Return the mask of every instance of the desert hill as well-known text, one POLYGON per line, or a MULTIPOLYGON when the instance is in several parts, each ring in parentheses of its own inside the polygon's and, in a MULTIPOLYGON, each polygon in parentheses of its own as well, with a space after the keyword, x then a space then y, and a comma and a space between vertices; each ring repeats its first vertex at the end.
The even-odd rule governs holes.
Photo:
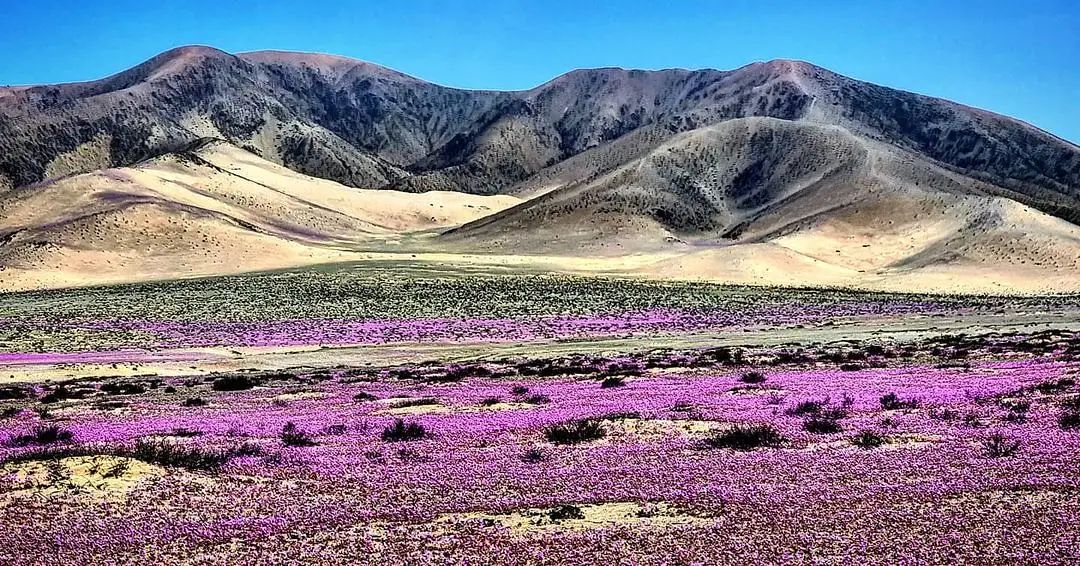
POLYGON ((705 278, 734 282, 837 285, 908 290, 1080 290, 1080 147, 1022 122, 951 102, 861 82, 797 60, 755 63, 731 71, 590 69, 573 71, 524 92, 473 91, 443 87, 370 63, 328 55, 271 51, 231 54, 207 47, 183 47, 103 80, 64 85, 0 88, 0 286, 6 289, 236 272, 361 258, 373 252, 497 262, 559 270, 705 278))

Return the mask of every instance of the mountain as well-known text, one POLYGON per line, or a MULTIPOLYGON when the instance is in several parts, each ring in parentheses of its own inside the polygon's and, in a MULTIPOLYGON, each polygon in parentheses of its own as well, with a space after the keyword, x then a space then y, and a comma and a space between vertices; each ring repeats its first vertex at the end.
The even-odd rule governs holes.
MULTIPOLYGON (((206 46, 173 49, 118 75, 87 83, 0 89, 0 239, 0 267, 24 255, 28 239, 60 245, 42 233, 49 213, 35 215, 40 226, 13 217, 44 193, 62 200, 81 198, 84 185, 114 189, 116 173, 183 165, 192 179, 226 174, 189 157, 227 152, 233 162, 259 160, 258 170, 273 170, 278 183, 292 175, 304 176, 302 200, 314 200, 324 191, 341 196, 392 190, 387 206, 408 202, 404 194, 440 194, 443 204, 489 195, 485 214, 451 214, 446 221, 394 232, 425 234, 396 244, 425 252, 511 256, 601 258, 608 270, 750 282, 900 287, 915 274, 932 274, 945 288, 962 271, 966 280, 997 277, 990 289, 1031 288, 1079 279, 1080 147, 1020 121, 950 102, 858 81, 800 61, 754 63, 732 71, 592 69, 573 71, 527 91, 504 92, 463 90, 439 86, 377 65, 329 55, 267 51, 232 55, 206 46), (1016 273, 998 278, 992 269, 1007 266, 1016 273)), ((325 251, 328 242, 351 253, 370 245, 368 218, 331 206, 314 218, 291 207, 262 208, 258 216, 185 201, 189 214, 209 212, 278 239, 325 251)), ((264 265, 241 258, 218 271, 254 269, 264 265)), ((65 249, 78 247, 76 236, 65 236, 65 249)), ((176 219, 176 208, 160 213, 176 219)))

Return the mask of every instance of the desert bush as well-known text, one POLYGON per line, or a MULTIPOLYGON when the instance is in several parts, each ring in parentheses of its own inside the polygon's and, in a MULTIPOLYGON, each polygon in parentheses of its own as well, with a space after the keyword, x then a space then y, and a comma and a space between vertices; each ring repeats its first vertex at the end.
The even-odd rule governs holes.
POLYGON ((228 451, 185 445, 166 440, 140 439, 131 451, 119 451, 114 454, 126 456, 148 463, 169 467, 176 467, 194 470, 215 470, 224 464, 230 459, 231 455, 228 451))
POLYGON ((15 435, 9 438, 8 443, 9 446, 21 447, 31 445, 44 445, 71 441, 73 437, 73 433, 56 425, 39 425, 30 433, 19 435, 15 435))
POLYGON ((851 439, 851 443, 859 448, 868 449, 879 447, 887 443, 886 437, 876 432, 868 430, 863 430, 851 439))
POLYGON ((104 393, 112 395, 136 395, 146 393, 147 389, 142 384, 134 382, 109 382, 101 385, 99 389, 104 393))
POLYGON ((236 456, 259 456, 263 454, 263 450, 261 446, 253 442, 244 442, 232 451, 232 454, 236 456))
POLYGON ((600 388, 612 388, 621 387, 626 385, 624 377, 620 376, 610 376, 603 379, 600 384, 600 388))
POLYGON ((713 362, 728 365, 741 365, 745 356, 741 349, 725 347, 719 347, 704 350, 700 352, 700 358, 713 362))
POLYGON ((805 400, 799 402, 793 407, 789 408, 786 412, 787 414, 796 416, 811 415, 815 415, 821 413, 822 409, 826 407, 828 403, 828 400, 821 401, 817 400, 805 400))
POLYGON ((782 434, 773 426, 769 424, 750 424, 748 425, 736 425, 731 428, 717 433, 705 441, 706 446, 712 448, 725 448, 742 451, 748 451, 760 447, 771 447, 778 446, 784 442, 782 434))
POLYGON ((556 522, 564 520, 578 520, 586 518, 581 508, 573 505, 561 505, 552 509, 548 513, 549 519, 556 522))
POLYGON ((539 405, 546 404, 551 402, 550 397, 544 394, 537 393, 527 396, 521 401, 528 404, 539 405))
POLYGON ((479 402, 483 406, 493 406, 502 403, 502 399, 498 397, 488 397, 479 402))
POLYGON ((811 416, 804 421, 803 425, 803 429, 808 432, 815 434, 834 434, 842 431, 842 427, 837 419, 820 416, 811 416))
POLYGON ((193 397, 185 400, 182 404, 185 407, 197 407, 204 406, 207 404, 205 400, 197 397, 193 397))
POLYGON ((1026 422, 1028 413, 1030 409, 1031 405, 1030 401, 1024 400, 1015 400, 1013 401, 1002 401, 1001 404, 1007 411, 1004 419, 1009 422, 1018 423, 1026 422))
POLYGON ((1071 430, 1074 429, 1080 429, 1080 410, 1068 410, 1061 413, 1058 418, 1059 426, 1063 429, 1071 430))
POLYGON ((336 436, 346 434, 348 427, 344 424, 333 424, 325 426, 322 430, 323 434, 336 436))
POLYGON ((522 461, 526 463, 538 463, 546 459, 547 457, 546 453, 539 447, 530 447, 524 451, 521 457, 522 461))
POLYGON ((1031 386, 1034 390, 1045 395, 1048 395, 1066 392, 1076 385, 1075 379, 1067 377, 1057 379, 1044 382, 1031 386))
POLYGON ((511 388, 511 393, 516 396, 523 396, 529 393, 529 387, 519 384, 515 385, 511 388))
POLYGON ((180 427, 178 427, 171 430, 168 434, 169 436, 180 437, 193 437, 203 435, 202 431, 180 427))
POLYGON ((1010 439, 999 433, 995 433, 982 440, 981 443, 985 455, 991 458, 1010 457, 1016 454, 1019 450, 1021 442, 1010 439))
POLYGON ((358 402, 364 402, 377 400, 376 396, 367 392, 360 392, 353 395, 352 400, 358 402))
POLYGON ((456 382, 468 378, 483 378, 492 376, 493 372, 484 366, 476 365, 458 365, 449 367, 444 373, 435 373, 427 376, 427 381, 438 382, 456 382))
POLYGON ((84 399, 93 393, 93 389, 81 388, 75 388, 64 385, 60 385, 39 399, 41 403, 49 404, 72 399, 84 399))
POLYGON ((766 380, 766 376, 762 372, 756 371, 748 371, 750 372, 743 373, 740 379, 741 382, 749 384, 758 384, 762 383, 766 380))
POLYGON ((284 425, 279 436, 284 445, 294 447, 309 447, 317 444, 313 438, 307 433, 303 431, 294 423, 290 421, 284 425))
POLYGON ((563 423, 552 425, 544 429, 544 434, 548 441, 557 444, 573 444, 596 440, 606 436, 606 431, 600 419, 583 418, 563 423))
POLYGON ((407 423, 400 418, 395 420, 393 424, 386 426, 382 432, 382 440, 389 442, 414 441, 423 439, 428 436, 428 433, 422 424, 414 422, 407 423))
POLYGON ((32 392, 30 389, 17 386, 5 386, 0 388, 0 400, 20 400, 25 399, 31 396, 32 392))
POLYGON ((5 419, 12 418, 18 415, 22 411, 17 407, 7 407, 0 411, 0 419, 5 419))
POLYGON ((913 409, 919 407, 919 401, 912 399, 902 399, 895 393, 890 392, 880 397, 879 402, 883 410, 900 410, 913 409))
POLYGON ((215 379, 212 383, 212 389, 216 391, 237 391, 250 389, 256 386, 257 382, 251 377, 244 375, 227 375, 215 379))

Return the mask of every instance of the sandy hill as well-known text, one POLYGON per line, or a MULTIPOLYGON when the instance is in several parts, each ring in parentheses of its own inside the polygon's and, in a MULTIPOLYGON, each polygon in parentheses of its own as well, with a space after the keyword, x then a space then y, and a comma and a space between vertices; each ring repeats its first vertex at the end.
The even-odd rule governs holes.
POLYGON ((357 252, 397 250, 409 238, 425 239, 442 228, 457 225, 520 202, 510 196, 479 196, 433 192, 417 194, 386 190, 363 190, 299 174, 221 141, 203 141, 182 152, 167 154, 131 167, 104 169, 0 193, 0 284, 7 289, 77 285, 233 273, 360 258, 357 252))

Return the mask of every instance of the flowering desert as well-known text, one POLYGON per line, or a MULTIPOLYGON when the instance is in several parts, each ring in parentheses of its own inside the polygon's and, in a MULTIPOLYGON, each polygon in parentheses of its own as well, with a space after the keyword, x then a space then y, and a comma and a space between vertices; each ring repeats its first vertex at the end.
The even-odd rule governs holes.
POLYGON ((1075 563, 1080 557, 1080 306, 1073 297, 1014 298, 908 296, 542 276, 457 277, 430 272, 399 283, 387 273, 341 269, 137 286, 5 295, 0 301, 0 509, 0 562, 15 564, 172 563, 558 564, 935 563, 1075 563))

